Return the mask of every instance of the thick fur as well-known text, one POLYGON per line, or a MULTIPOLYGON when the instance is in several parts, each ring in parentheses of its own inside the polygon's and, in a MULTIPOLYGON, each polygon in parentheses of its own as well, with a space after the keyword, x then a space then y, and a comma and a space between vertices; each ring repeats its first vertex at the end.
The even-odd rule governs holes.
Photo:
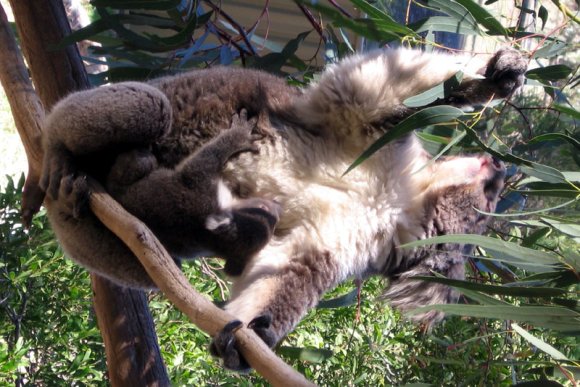
MULTIPOLYGON (((230 116, 243 107, 259 117, 258 128, 267 136, 258 142, 259 153, 244 153, 229 161, 222 172, 222 180, 235 195, 241 198, 258 197, 278 203, 283 210, 271 241, 247 262, 240 275, 234 279, 231 301, 224 307, 242 322, 261 321, 259 334, 271 345, 285 336, 328 289, 349 278, 379 274, 391 279, 385 296, 403 311, 421 305, 452 301, 457 297, 447 286, 411 280, 414 274, 428 275, 435 271, 454 278, 463 278, 463 246, 436 246, 409 251, 398 249, 401 244, 436 235, 463 232, 482 233, 486 220, 473 207, 492 212, 503 183, 503 166, 488 156, 473 156, 428 163, 429 157, 411 133, 388 145, 344 177, 343 173, 357 156, 393 125, 413 112, 402 102, 448 79, 460 70, 464 72, 463 83, 445 100, 434 102, 465 106, 507 96, 521 84, 527 63, 514 51, 499 51, 487 65, 470 58, 405 50, 387 50, 351 57, 327 69, 316 82, 302 91, 288 86, 282 79, 252 70, 218 68, 155 80, 148 85, 132 83, 119 106, 103 100, 84 110, 76 109, 76 101, 91 97, 91 91, 74 94, 57 106, 51 116, 74 116, 74 128, 63 127, 49 116, 46 144, 44 185, 48 190, 47 208, 54 228, 68 255, 90 269, 128 286, 150 287, 152 283, 125 247, 91 217, 74 218, 69 211, 78 196, 58 182, 75 171, 75 162, 78 137, 95 121, 112 139, 91 133, 91 149, 113 154, 119 145, 135 147, 136 138, 150 145, 159 165, 172 168, 229 125, 230 116), (163 136, 147 128, 169 128, 163 136), (173 110, 170 124, 166 116, 169 107, 173 110)), ((234 344, 216 351, 225 359, 237 359, 234 344)), ((123 84, 98 89, 123 94, 123 84)), ((429 312, 420 317, 432 322, 442 317, 429 312)), ((244 362, 226 361, 229 368, 243 368, 244 362)), ((67 186, 78 184, 79 179, 65 180, 67 186)), ((217 343, 230 343, 220 336, 217 343)))

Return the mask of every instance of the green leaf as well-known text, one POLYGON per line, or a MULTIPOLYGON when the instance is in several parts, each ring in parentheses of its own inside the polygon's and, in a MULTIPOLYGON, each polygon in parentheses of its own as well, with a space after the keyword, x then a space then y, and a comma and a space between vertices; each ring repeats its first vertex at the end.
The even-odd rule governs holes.
POLYGON ((572 237, 576 238, 580 238, 580 225, 578 224, 566 222, 559 221, 559 220, 542 217, 541 220, 559 231, 572 237))
POLYGON ((575 119, 580 119, 580 112, 577 110, 573 108, 566 106, 558 104, 554 104, 553 103, 552 108, 571 117, 575 119))
POLYGON ((92 0, 91 5, 95 7, 108 7, 114 9, 138 9, 161 10, 167 10, 178 7, 182 0, 163 0, 159 1, 145 0, 92 0))
POLYGON ((568 142, 572 145, 578 150, 580 150, 580 141, 579 141, 572 137, 561 133, 546 133, 548 134, 543 134, 535 137, 528 141, 528 144, 532 144, 546 141, 563 140, 568 142))
POLYGON ((331 19, 333 24, 338 27, 345 27, 362 36, 379 42, 388 41, 399 39, 403 36, 417 36, 415 32, 407 27, 394 21, 394 19, 368 4, 359 0, 355 1, 355 4, 359 5, 371 13, 374 17, 362 19, 354 19, 346 17, 338 9, 302 0, 297 0, 297 2, 312 8, 331 19))
POLYGON ((530 247, 535 245, 537 241, 546 236, 551 232, 551 228, 549 227, 542 227, 539 229, 534 231, 529 235, 522 240, 522 246, 526 247, 530 247))
POLYGON ((565 65, 558 64, 530 70, 525 73, 526 77, 532 79, 544 81, 553 81, 566 78, 573 70, 569 67, 565 65))
POLYGON ((69 35, 63 38, 59 43, 49 49, 61 49, 71 44, 84 40, 90 40, 94 36, 109 29, 109 23, 101 19, 99 19, 84 27, 73 32, 69 35))
POLYGON ((527 322, 534 325, 557 330, 574 334, 579 331, 580 323, 580 314, 566 308, 560 307, 532 306, 493 305, 431 305, 415 309, 408 314, 411 315, 419 314, 431 310, 437 310, 449 314, 482 318, 489 318, 503 320, 513 320, 527 322))
POLYGON ((414 23, 410 27, 418 33, 429 31, 435 31, 448 32, 469 35, 481 35, 479 28, 476 28, 468 23, 456 20, 455 18, 442 16, 432 16, 414 23))
POLYGON ((464 289, 481 292, 488 294, 492 294, 523 297, 536 297, 547 298, 565 295, 567 293, 565 289, 542 287, 505 286, 499 285, 492 285, 459 280, 442 277, 426 276, 416 276, 415 278, 430 282, 445 284, 460 289, 464 289))
POLYGON ((522 172, 526 174, 537 178, 543 181, 551 183, 567 183, 565 176, 561 172, 554 168, 541 164, 533 162, 527 161, 528 165, 519 165, 522 172))
POLYGON ((410 248, 428 245, 434 245, 442 243, 452 243, 476 245, 485 248, 497 261, 507 262, 530 271, 538 272, 555 270, 555 265, 561 265, 560 259, 556 254, 530 249, 510 242, 506 242, 498 239, 479 235, 473 235, 457 234, 455 235, 445 235, 416 241, 402 245, 401 248, 410 248))
POLYGON ((344 307, 353 305, 357 303, 358 293, 359 289, 355 288, 350 292, 341 296, 332 299, 326 300, 321 300, 316 307, 317 308, 326 309, 330 309, 344 307))
POLYGON ((550 58, 559 55, 565 51, 566 51, 568 47, 566 42, 561 40, 555 40, 553 41, 547 40, 548 43, 538 50, 532 55, 532 59, 545 58, 550 58))
POLYGON ((428 105, 438 100, 443 100, 451 94, 460 84, 463 76, 463 72, 459 71, 447 80, 437 85, 430 89, 415 96, 410 97, 404 100, 403 104, 408 107, 420 107, 428 105))
POLYGON ((333 352, 329 350, 325 349, 311 348, 304 348, 285 346, 281 346, 275 351, 279 354, 293 359, 310 362, 311 363, 319 363, 333 356, 333 352))
POLYGON ((389 130, 358 157, 348 168, 344 174, 345 175, 388 143, 415 129, 426 126, 440 123, 450 121, 464 114, 460 109, 450 106, 443 105, 441 106, 429 107, 413 114, 389 130))
POLYGON ((516 332, 533 345, 544 352, 549 355, 555 360, 569 360, 565 355, 547 343, 531 334, 517 324, 512 322, 511 326, 516 332))
POLYGON ((462 5, 457 2, 453 1, 439 0, 428 0, 427 5, 432 8, 436 9, 456 20, 458 22, 462 23, 463 26, 468 27, 475 29, 479 29, 479 28, 475 19, 467 9, 462 5))
POLYGON ((544 29, 545 26, 548 18, 548 12, 546 8, 542 5, 539 8, 538 13, 538 17, 542 20, 542 24, 541 29, 544 29))
POLYGON ((471 0, 455 0, 460 4, 464 6, 473 16, 479 24, 487 28, 488 32, 497 35, 506 35, 507 31, 506 30, 501 23, 486 10, 477 3, 471 0))

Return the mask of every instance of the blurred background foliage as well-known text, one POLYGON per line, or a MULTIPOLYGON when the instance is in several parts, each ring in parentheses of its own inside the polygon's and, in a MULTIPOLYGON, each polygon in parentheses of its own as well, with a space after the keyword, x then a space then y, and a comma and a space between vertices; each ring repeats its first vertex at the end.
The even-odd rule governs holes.
MULTIPOLYGON (((374 278, 361 285, 348 283, 339 287, 292 332, 277 351, 318 385, 452 385, 456 386, 511 385, 531 386, 576 385, 580 375, 579 241, 580 147, 578 100, 578 4, 564 1, 516 1, 430 0, 418 2, 376 1, 370 4, 363 0, 312 2, 241 1, 231 2, 181 0, 95 0, 81 9, 75 1, 66 0, 76 31, 59 46, 79 42, 94 85, 130 79, 137 80, 217 65, 231 65, 258 68, 283 76, 298 87, 312 81, 324 65, 356 52, 384 46, 492 53, 500 46, 513 46, 529 57, 530 66, 524 90, 505 102, 466 113, 431 108, 423 118, 398 125, 415 131, 435 158, 447 154, 487 151, 509 163, 507 185, 487 237, 447 236, 448 240, 475 244, 475 253, 468 258, 468 280, 452 281, 442 278, 428 279, 451 284, 464 294, 460 304, 434 307, 449 313, 446 321, 427 333, 376 300, 385 284, 374 278), (429 114, 449 113, 447 122, 431 125, 429 114), (292 19, 293 26, 277 26, 276 15, 292 19), (85 10, 91 14, 92 23, 78 18, 85 10)), ((19 218, 21 178, 6 178, 0 192, 0 384, 31 385, 107 385, 105 355, 91 308, 91 291, 87 273, 64 258, 41 212, 28 232, 22 229, 19 218)), ((256 374, 238 375, 224 371, 207 353, 208 337, 199 331, 159 294, 151 293, 150 303, 165 361, 174 385, 266 385, 256 374)), ((227 283, 219 260, 198 260, 184 268, 195 288, 217 301, 227 300, 227 283)), ((404 103, 420 108, 446 92, 440 86, 404 103)), ((393 138, 383 138, 355 162, 360 162, 393 138)))

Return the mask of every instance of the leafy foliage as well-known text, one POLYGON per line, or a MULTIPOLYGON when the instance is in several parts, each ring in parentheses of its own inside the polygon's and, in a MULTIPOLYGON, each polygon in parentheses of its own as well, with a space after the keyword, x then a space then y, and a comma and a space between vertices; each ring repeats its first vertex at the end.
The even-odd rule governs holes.
MULTIPOLYGON (((352 162, 354 167, 399 135, 415 130, 433 156, 486 151, 510 164, 509 177, 489 237, 449 236, 444 241, 477 245, 476 254, 469 257, 469 281, 454 281, 444 278, 423 278, 452 285, 465 296, 459 305, 433 306, 453 316, 430 332, 422 332, 373 299, 384 285, 375 279, 363 284, 359 317, 356 309, 357 289, 343 284, 315 309, 287 339, 279 352, 310 379, 322 385, 400 385, 425 382, 446 385, 508 385, 520 380, 545 382, 548 377, 572 386, 579 377, 579 330, 580 228, 579 224, 580 164, 577 99, 578 67, 569 57, 574 48, 563 27, 578 32, 573 18, 554 28, 549 19, 569 13, 564 5, 557 9, 544 4, 535 9, 520 9, 520 19, 515 27, 490 10, 493 0, 481 5, 472 0, 427 0, 423 5, 438 12, 404 23, 391 12, 397 2, 350 1, 368 17, 355 18, 333 3, 296 1, 315 31, 299 33, 282 48, 255 34, 257 23, 245 30, 211 1, 161 0, 94 0, 97 19, 62 42, 61 46, 86 38, 97 43, 87 61, 108 64, 108 70, 93 76, 93 83, 146 78, 220 63, 260 68, 286 76, 291 83, 299 85, 309 82, 318 68, 315 61, 300 59, 295 53, 309 34, 319 34, 327 61, 339 59, 354 50, 345 28, 380 44, 393 43, 425 48, 442 47, 437 34, 448 32, 510 42, 528 55, 533 69, 529 71, 524 92, 499 105, 489 106, 467 114, 446 106, 422 108, 450 90, 462 74, 404 103, 420 110, 352 162), (531 32, 521 20, 531 20, 540 30, 531 32), (270 51, 262 55, 258 47, 265 47, 270 51), (314 14, 325 18, 324 24, 314 14)), ((41 214, 27 235, 17 221, 18 187, 11 182, 2 194, 0 285, 0 382, 20 380, 50 384, 104 384, 104 356, 89 309, 90 288, 85 274, 62 257, 41 214)), ((208 337, 198 331, 159 295, 152 295, 150 304, 156 320, 160 344, 174 385, 264 385, 256 375, 242 376, 225 372, 207 353, 208 337)), ((223 300, 228 294, 215 262, 195 261, 187 270, 192 283, 215 300, 223 300)), ((423 241, 433 246, 443 240, 423 241)))

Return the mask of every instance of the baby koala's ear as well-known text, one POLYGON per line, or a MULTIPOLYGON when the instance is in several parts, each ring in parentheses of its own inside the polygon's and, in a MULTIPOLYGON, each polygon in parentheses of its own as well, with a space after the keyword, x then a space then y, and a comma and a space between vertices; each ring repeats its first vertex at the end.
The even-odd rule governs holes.
POLYGON ((216 233, 220 233, 220 229, 227 228, 232 224, 233 214, 228 211, 227 212, 223 212, 216 214, 209 215, 206 219, 205 224, 206 229, 212 232, 216 233))

